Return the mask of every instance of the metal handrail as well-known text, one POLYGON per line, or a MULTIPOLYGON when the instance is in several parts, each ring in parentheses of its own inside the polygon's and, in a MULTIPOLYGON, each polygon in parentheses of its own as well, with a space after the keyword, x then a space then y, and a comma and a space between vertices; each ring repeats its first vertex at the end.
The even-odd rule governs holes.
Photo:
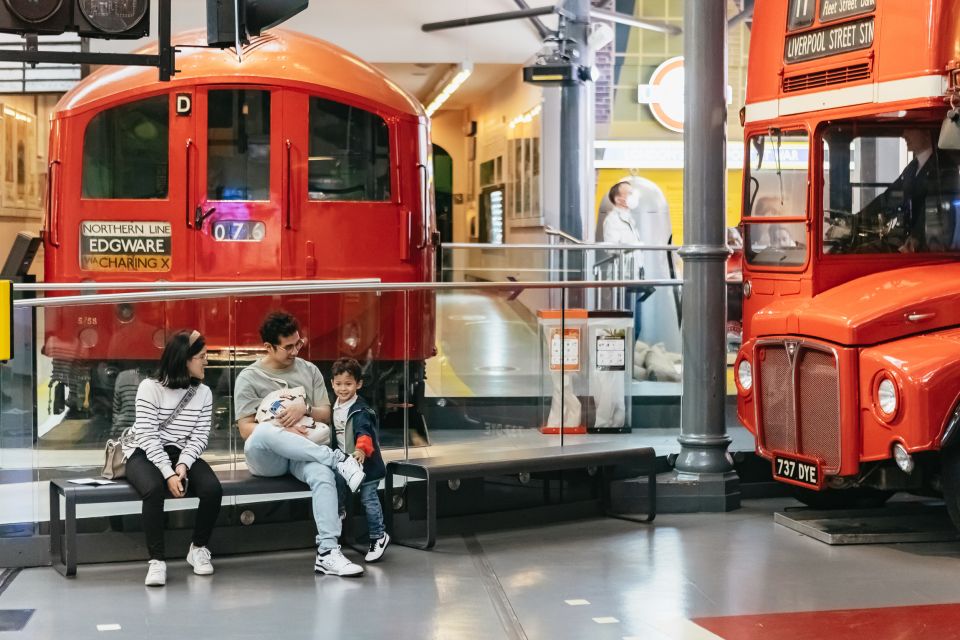
POLYGON ((201 281, 179 282, 162 281, 144 282, 108 282, 104 281, 88 282, 30 283, 13 283, 14 291, 42 292, 47 291, 78 291, 112 289, 118 290, 127 289, 152 290, 187 289, 199 289, 223 287, 275 287, 289 285, 294 283, 305 285, 338 285, 342 283, 381 283, 381 278, 358 278, 339 280, 312 280, 226 281, 201 281))
POLYGON ((494 249, 517 250, 571 251, 678 251, 683 247, 676 245, 633 245, 597 243, 591 244, 562 245, 524 244, 453 243, 443 243, 440 249, 454 249, 487 250, 494 249))
POLYGON ((546 225, 544 228, 546 235, 560 238, 577 245, 583 245, 585 242, 561 230, 546 225))
POLYGON ((269 289, 261 286, 212 289, 173 290, 160 292, 143 292, 108 294, 97 294, 14 300, 15 308, 30 308, 59 307, 98 304, 129 303, 203 299, 240 295, 248 297, 319 293, 371 292, 375 293, 456 290, 516 291, 526 289, 594 289, 618 287, 655 286, 674 287, 682 286, 682 279, 657 279, 653 280, 615 280, 603 282, 585 281, 555 282, 545 281, 523 282, 483 282, 461 283, 424 282, 406 283, 385 283, 327 282, 322 285, 305 285, 294 283, 269 289))

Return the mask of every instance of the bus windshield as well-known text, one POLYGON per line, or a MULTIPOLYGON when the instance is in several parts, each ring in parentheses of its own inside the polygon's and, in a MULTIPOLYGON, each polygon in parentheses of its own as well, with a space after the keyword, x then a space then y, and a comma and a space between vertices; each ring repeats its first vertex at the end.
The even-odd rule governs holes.
POLYGON ((957 220, 960 203, 960 170, 955 152, 937 149, 938 127, 925 123, 906 123, 893 127, 848 123, 831 126, 824 130, 822 138, 823 170, 823 250, 825 254, 926 253, 960 251, 960 225, 957 220))
POLYGON ((749 264, 775 266, 798 266, 804 263, 806 255, 806 225, 801 222, 777 222, 775 218, 806 217, 806 198, 809 146, 807 132, 771 130, 768 134, 751 137, 749 143, 748 186, 744 210, 749 218, 771 218, 770 222, 748 221, 745 225, 745 256, 749 264))

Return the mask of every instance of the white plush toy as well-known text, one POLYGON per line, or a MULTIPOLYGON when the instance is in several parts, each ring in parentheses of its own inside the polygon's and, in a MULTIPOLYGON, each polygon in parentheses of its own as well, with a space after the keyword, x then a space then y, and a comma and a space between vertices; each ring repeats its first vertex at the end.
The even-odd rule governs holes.
MULTIPOLYGON (((280 389, 272 392, 263 399, 258 407, 256 414, 256 423, 265 423, 282 428, 276 417, 286 406, 300 398, 306 404, 306 395, 303 386, 286 389, 280 389)), ((330 446, 330 427, 323 423, 315 422, 311 416, 305 415, 299 422, 300 426, 307 427, 308 431, 307 438, 317 444, 330 446)))

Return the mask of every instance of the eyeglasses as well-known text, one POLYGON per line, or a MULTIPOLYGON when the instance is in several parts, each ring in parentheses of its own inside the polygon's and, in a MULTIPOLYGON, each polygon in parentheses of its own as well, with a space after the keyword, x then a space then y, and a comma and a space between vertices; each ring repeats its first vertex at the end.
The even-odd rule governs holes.
POLYGON ((295 343, 284 345, 273 345, 275 349, 281 350, 281 349, 287 353, 299 352, 303 348, 306 343, 306 338, 301 338, 295 343))

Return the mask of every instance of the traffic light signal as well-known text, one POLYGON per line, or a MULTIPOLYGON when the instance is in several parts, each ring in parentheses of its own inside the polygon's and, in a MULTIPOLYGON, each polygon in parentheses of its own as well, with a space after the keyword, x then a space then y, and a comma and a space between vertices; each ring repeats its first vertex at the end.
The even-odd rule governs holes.
POLYGON ((0 0, 0 32, 27 34, 53 35, 75 30, 82 36, 93 38, 141 38, 149 33, 149 14, 150 0, 0 0))
POLYGON ((259 36, 262 31, 281 23, 307 8, 309 0, 207 0, 207 16, 208 46, 224 48, 234 46, 238 38, 243 43, 248 43, 251 36, 259 36))

